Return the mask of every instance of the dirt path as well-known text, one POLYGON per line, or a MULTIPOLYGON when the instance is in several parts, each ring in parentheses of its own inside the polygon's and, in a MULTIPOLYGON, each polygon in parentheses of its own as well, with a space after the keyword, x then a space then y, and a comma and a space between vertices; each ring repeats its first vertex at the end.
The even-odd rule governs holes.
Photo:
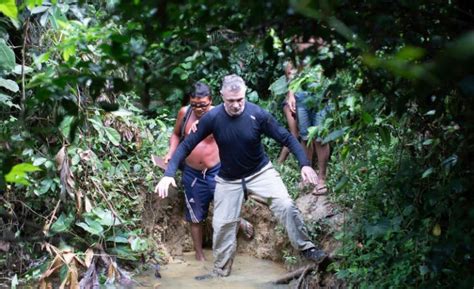
POLYGON ((184 253, 184 259, 175 261, 162 267, 160 271, 162 278, 159 279, 154 276, 154 272, 149 272, 140 276, 135 276, 135 279, 143 286, 138 288, 183 289, 181 288, 212 289, 255 289, 278 288, 285 289, 290 288, 286 285, 277 285, 270 283, 286 273, 286 270, 279 264, 271 261, 258 259, 249 255, 238 254, 234 262, 232 274, 228 277, 211 280, 198 281, 193 278, 196 276, 208 273, 212 268, 212 252, 208 249, 205 253, 208 261, 204 262, 199 262, 194 259, 194 252, 184 253))

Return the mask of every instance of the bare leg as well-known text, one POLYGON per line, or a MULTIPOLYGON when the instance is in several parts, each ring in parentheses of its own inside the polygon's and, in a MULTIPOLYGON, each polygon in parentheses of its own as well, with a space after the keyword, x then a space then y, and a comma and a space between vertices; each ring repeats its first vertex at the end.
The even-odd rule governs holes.
POLYGON ((289 154, 289 149, 285 146, 283 146, 279 156, 277 160, 278 163, 280 164, 284 163, 287 158, 289 154))
POLYGON ((304 141, 303 139, 302 144, 302 145, 306 154, 307 158, 310 160, 311 164, 311 166, 313 166, 312 162, 313 156, 313 149, 314 147, 312 143, 309 147, 308 145, 308 141, 304 141))
POLYGON ((239 225, 239 229, 249 241, 251 239, 254 237, 254 228, 252 224, 246 220, 242 218, 240 223, 239 225))
POLYGON ((320 142, 316 142, 315 144, 317 157, 318 161, 318 167, 319 171, 318 178, 319 183, 318 187, 324 187, 327 174, 327 166, 329 158, 330 153, 330 149, 329 144, 324 144, 324 145, 320 142))
POLYGON ((206 260, 204 254, 202 246, 203 234, 203 225, 200 223, 191 223, 191 234, 194 246, 196 260, 200 261, 204 261, 206 260))
MULTIPOLYGON (((288 125, 289 130, 292 135, 297 138, 299 134, 298 131, 297 123, 295 114, 292 113, 288 105, 283 106, 283 111, 285 115, 288 125)), ((289 154, 289 150, 287 147, 283 147, 280 154, 278 158, 278 163, 283 163, 287 158, 289 154)))

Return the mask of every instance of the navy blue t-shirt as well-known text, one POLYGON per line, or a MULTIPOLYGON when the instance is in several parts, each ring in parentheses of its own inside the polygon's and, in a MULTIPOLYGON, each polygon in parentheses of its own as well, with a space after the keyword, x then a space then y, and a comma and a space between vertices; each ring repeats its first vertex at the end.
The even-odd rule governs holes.
POLYGON ((229 116, 225 111, 223 104, 217 106, 208 112, 200 119, 197 131, 189 135, 180 143, 168 165, 164 175, 174 177, 179 164, 183 160, 187 157, 196 145, 209 135, 213 134, 219 149, 219 154, 221 162, 221 168, 218 175, 223 178, 229 180, 242 179, 255 173, 265 166, 269 161, 268 157, 261 142, 262 134, 274 139, 283 145, 287 146, 296 157, 301 167, 310 164, 300 144, 295 137, 290 134, 286 129, 279 125, 273 116, 267 111, 252 103, 246 102, 243 113, 237 116, 229 116))

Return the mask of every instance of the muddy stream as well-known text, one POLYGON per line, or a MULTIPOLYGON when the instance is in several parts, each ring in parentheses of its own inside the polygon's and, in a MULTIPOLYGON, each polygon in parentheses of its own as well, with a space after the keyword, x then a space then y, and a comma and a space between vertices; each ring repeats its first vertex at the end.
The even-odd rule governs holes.
POLYGON ((259 259, 246 254, 238 254, 235 259, 232 272, 230 277, 204 280, 199 281, 194 279, 195 276, 201 275, 209 273, 212 268, 212 251, 206 249, 205 254, 208 261, 202 262, 195 261, 193 252, 185 253, 181 259, 176 259, 168 264, 160 268, 161 278, 156 278, 154 271, 146 272, 134 278, 141 285, 134 288, 149 288, 172 289, 194 288, 199 289, 252 289, 281 288, 287 289, 289 285, 276 285, 271 282, 276 280, 287 273, 283 266, 277 263, 271 261, 259 259))

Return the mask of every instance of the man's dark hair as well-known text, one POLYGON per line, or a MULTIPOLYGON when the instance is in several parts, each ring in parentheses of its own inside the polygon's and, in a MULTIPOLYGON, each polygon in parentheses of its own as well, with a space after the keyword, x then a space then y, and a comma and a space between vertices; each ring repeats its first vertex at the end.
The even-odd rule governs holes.
POLYGON ((201 98, 209 96, 209 98, 212 98, 210 89, 208 85, 202 82, 196 82, 193 86, 193 91, 188 95, 193 98, 198 97, 196 98, 201 98))

